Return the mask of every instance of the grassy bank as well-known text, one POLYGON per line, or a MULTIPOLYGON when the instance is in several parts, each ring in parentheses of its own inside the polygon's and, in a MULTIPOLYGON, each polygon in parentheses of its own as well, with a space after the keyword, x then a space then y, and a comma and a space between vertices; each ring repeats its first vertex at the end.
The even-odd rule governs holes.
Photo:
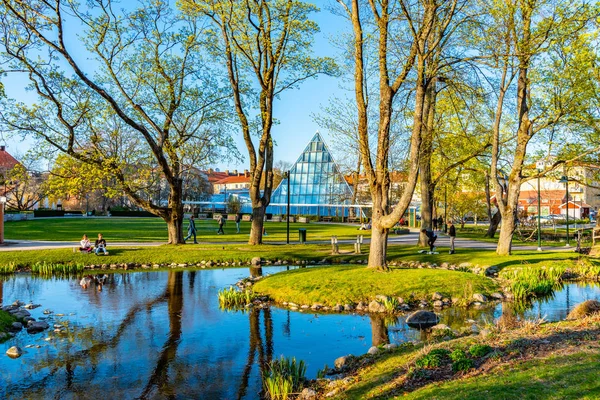
POLYGON ((4 337, 5 335, 4 334, 8 332, 13 322, 16 322, 16 320, 12 315, 7 312, 0 310, 0 343, 10 338, 8 337, 4 337))
MULTIPOLYGON (((159 218, 53 218, 22 221, 6 221, 5 226, 5 240, 37 240, 60 241, 73 241, 75 246, 84 234, 88 234, 92 242, 99 232, 110 242, 164 242, 168 240, 167 228, 165 222, 159 218)), ((298 242, 298 229, 306 229, 308 241, 329 240, 335 234, 341 239, 353 239, 358 234, 357 225, 326 223, 290 223, 290 241, 298 242)), ((241 233, 237 235, 234 221, 227 221, 224 227, 225 235, 217 235, 218 223, 213 220, 196 220, 197 236, 199 241, 210 242, 247 242, 251 226, 250 222, 241 222, 241 233)), ((285 241, 287 237, 287 228, 285 222, 265 222, 265 229, 268 235, 264 237, 264 243, 285 241)), ((359 231, 366 237, 370 236, 370 231, 359 231)), ((187 228, 187 221, 184 221, 184 233, 187 228)))
POLYGON ((291 302, 311 305, 315 303, 332 306, 339 304, 354 303, 373 300, 376 295, 383 295, 401 297, 407 300, 412 296, 416 299, 430 299, 433 292, 439 292, 450 298, 471 298, 474 293, 488 294, 497 290, 497 286, 491 279, 469 273, 443 270, 421 269, 392 269, 388 272, 382 272, 365 268, 361 266, 332 266, 315 269, 301 269, 279 273, 261 280, 255 284, 254 290, 268 295, 277 302, 291 302))
MULTIPOLYGON (((326 260, 330 264, 366 262, 368 255, 368 245, 363 245, 363 254, 356 255, 351 252, 352 244, 340 244, 340 249, 343 254, 332 255, 330 245, 309 244, 305 245, 269 245, 253 246, 241 244, 211 244, 144 247, 117 248, 109 246, 110 253, 109 257, 97 257, 93 254, 73 253, 72 249, 5 251, 0 254, 0 272, 8 266, 18 267, 30 267, 36 263, 61 264, 73 263, 77 264, 132 263, 146 264, 185 263, 197 263, 201 261, 238 262, 249 262, 254 256, 273 261, 281 260, 294 262, 298 260, 315 261, 326 260)), ((566 268, 583 268, 583 264, 579 263, 580 255, 571 252, 551 251, 542 252, 530 251, 517 251, 511 256, 497 256, 493 250, 477 249, 458 249, 456 254, 451 255, 443 251, 436 255, 419 254, 417 246, 390 245, 388 249, 388 260, 392 263, 404 261, 416 261, 424 263, 435 263, 439 265, 446 263, 457 265, 468 263, 472 265, 496 265, 499 269, 538 268, 553 265, 560 265, 566 268)), ((600 274, 600 260, 591 259, 587 264, 586 274, 600 274)))
MULTIPOLYGON (((600 355, 600 314, 582 320, 547 324, 527 323, 513 330, 503 330, 493 327, 487 337, 475 336, 465 337, 433 345, 408 346, 373 357, 367 356, 357 362, 346 380, 349 384, 338 381, 340 393, 334 398, 343 399, 378 399, 399 397, 413 399, 512 399, 516 398, 539 399, 595 399, 600 397, 600 382, 597 378, 600 355), (462 353, 463 359, 469 360, 464 370, 451 370, 458 353, 462 353), (438 364, 423 362, 430 359, 435 352, 443 352, 438 364)), ((332 387, 322 387, 323 394, 329 392, 332 387)))
POLYGON ((0 253, 2 258, 0 265, 11 265, 17 267, 28 267, 40 262, 45 262, 49 264, 66 264, 71 263, 88 265, 93 264, 133 263, 143 264, 198 263, 202 261, 237 262, 249 262, 254 256, 274 261, 279 259, 293 261, 301 259, 316 260, 327 256, 330 251, 330 246, 320 245, 289 246, 277 245, 270 245, 254 246, 229 244, 231 245, 190 245, 120 248, 109 248, 110 256, 97 256, 90 254, 75 253, 70 249, 60 249, 25 251, 9 251, 0 253))

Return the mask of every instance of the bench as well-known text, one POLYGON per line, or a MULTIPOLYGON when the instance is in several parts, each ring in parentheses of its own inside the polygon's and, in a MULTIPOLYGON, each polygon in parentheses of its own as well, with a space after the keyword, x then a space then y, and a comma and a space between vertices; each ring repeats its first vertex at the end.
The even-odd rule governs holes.
POLYGON ((196 218, 199 219, 208 219, 208 214, 204 213, 199 213, 196 218))
POLYGON ((278 216, 273 216, 271 219, 272 222, 282 222, 282 220, 281 216, 277 215, 278 216))
POLYGON ((360 222, 360 217, 348 217, 347 219, 348 223, 351 223, 360 222))
POLYGON ((307 217, 298 217, 298 222, 301 223, 309 223, 310 219, 307 217))
POLYGON ((236 217, 236 215, 234 214, 231 214, 227 215, 227 220, 230 221, 235 221, 236 217))
POLYGON ((251 219, 252 216, 248 214, 246 214, 242 216, 242 221, 248 222, 252 220, 251 219))
POLYGON ((327 216, 323 216, 325 217, 321 217, 321 221, 326 222, 331 222, 333 218, 334 217, 327 216))

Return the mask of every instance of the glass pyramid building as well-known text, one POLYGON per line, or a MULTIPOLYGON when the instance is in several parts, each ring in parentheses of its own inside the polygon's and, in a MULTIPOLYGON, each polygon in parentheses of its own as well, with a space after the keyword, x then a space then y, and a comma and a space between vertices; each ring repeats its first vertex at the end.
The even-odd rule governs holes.
MULTIPOLYGON (((298 215, 341 216, 347 216, 352 194, 352 190, 338 168, 320 134, 317 132, 313 137, 290 170, 289 182, 290 192, 290 215, 298 215)), ((286 214, 288 182, 285 177, 274 191, 267 212, 275 214, 286 214)))

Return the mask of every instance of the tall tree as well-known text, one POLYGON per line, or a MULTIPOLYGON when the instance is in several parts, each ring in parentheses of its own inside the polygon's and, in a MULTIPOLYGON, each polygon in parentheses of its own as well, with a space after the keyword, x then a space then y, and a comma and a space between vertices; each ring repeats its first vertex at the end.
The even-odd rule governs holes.
POLYGON ((191 155, 201 155, 195 160, 211 160, 215 149, 226 142, 221 125, 227 97, 219 88, 217 75, 208 69, 198 44, 203 33, 196 20, 177 14, 168 1, 141 0, 125 9, 118 9, 114 0, 95 0, 83 3, 59 0, 1 0, 2 55, 12 71, 25 72, 41 101, 36 105, 14 104, 3 118, 9 129, 40 138, 60 151, 80 161, 111 172, 126 195, 137 205, 163 218, 168 225, 169 243, 183 243, 183 173, 191 155), (137 188, 143 170, 157 171, 168 190, 168 200, 163 202, 142 196, 137 188), (117 153, 111 150, 124 135, 134 138, 139 146, 134 149, 137 157, 129 163, 123 159, 135 158, 124 151, 117 153), (77 43, 70 39, 74 31, 82 32, 77 43))
POLYGON ((365 174, 369 183, 373 208, 372 219, 373 224, 368 266, 372 268, 386 268, 387 241, 389 229, 395 225, 408 208, 417 182, 422 135, 427 126, 432 98, 431 75, 427 74, 429 65, 440 43, 438 32, 446 32, 455 14, 457 0, 444 3, 434 0, 423 0, 413 3, 401 0, 369 0, 368 4, 355 0, 337 0, 348 16, 353 28, 354 38, 353 43, 355 90, 358 118, 358 130, 360 150, 365 174), (390 132, 395 97, 409 78, 412 70, 415 84, 412 134, 406 146, 410 148, 407 185, 398 202, 391 211, 389 196, 390 179, 389 168, 390 132), (374 35, 377 39, 377 52, 379 103, 377 131, 377 149, 373 158, 370 150, 368 130, 369 121, 365 83, 365 35, 374 35), (373 30, 365 33, 366 27, 373 30))
MULTIPOLYGON (((553 54, 558 51, 565 61, 571 59, 576 52, 565 52, 560 49, 571 44, 573 40, 592 39, 588 34, 590 22, 598 15, 598 10, 586 2, 559 0, 546 1, 536 0, 506 0, 493 2, 487 12, 493 20, 490 26, 499 27, 494 36, 503 40, 504 44, 498 48, 505 52, 498 57, 500 74, 499 93, 493 128, 494 137, 492 154, 491 177, 495 187, 497 204, 501 214, 501 230, 496 252, 500 255, 511 254, 512 239, 516 226, 519 194, 528 160, 527 150, 530 143, 545 132, 560 130, 570 119, 585 111, 587 105, 581 101, 581 86, 565 86, 560 76, 566 75, 584 77, 583 81, 593 78, 588 67, 580 68, 576 63, 564 62, 560 74, 548 74, 543 72, 555 62, 553 54), (514 146, 511 150, 511 167, 505 179, 501 177, 498 168, 500 152, 500 137, 504 98, 510 86, 513 75, 516 79, 516 104, 514 124, 511 128, 514 133, 514 146)), ((561 160, 548 168, 552 169, 565 161, 561 160)))
POLYGON ((309 19, 311 13, 319 10, 312 4, 296 0, 180 0, 181 7, 191 15, 206 18, 210 23, 208 44, 215 56, 220 58, 226 66, 236 111, 249 156, 251 179, 249 192, 252 204, 253 216, 249 244, 261 244, 265 211, 270 202, 272 191, 274 186, 273 165, 274 160, 272 130, 274 119, 274 101, 283 91, 296 87, 303 81, 319 74, 335 72, 334 64, 330 58, 315 57, 311 52, 313 38, 318 29, 317 25, 309 19), (258 143, 254 143, 252 135, 257 132, 258 143), (256 118, 251 115, 258 110, 256 118))

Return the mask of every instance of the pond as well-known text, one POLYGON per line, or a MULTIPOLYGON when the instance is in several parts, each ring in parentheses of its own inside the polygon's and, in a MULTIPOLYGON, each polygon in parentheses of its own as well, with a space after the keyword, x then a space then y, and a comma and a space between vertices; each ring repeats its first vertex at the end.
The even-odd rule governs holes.
MULTIPOLYGON (((66 334, 50 331, 32 336, 23 331, 14 338, 0 345, 0 398, 95 398, 119 391, 121 398, 176 398, 255 399, 261 389, 260 364, 282 355, 304 360, 307 364, 307 375, 313 378, 326 363, 330 366, 337 357, 348 354, 365 354, 370 346, 388 342, 398 343, 421 338, 421 332, 408 328, 402 318, 341 314, 321 314, 294 312, 274 307, 243 312, 219 310, 217 291, 249 275, 248 269, 232 268, 219 270, 138 272, 109 275, 102 291, 81 288, 77 279, 44 279, 27 275, 15 275, 0 283, 0 301, 8 304, 18 299, 43 305, 30 313, 37 319, 47 317, 48 323, 67 326, 66 334), (14 344, 24 349, 23 357, 14 360, 3 354, 14 344), (53 314, 43 315, 48 308, 53 314)), ((586 299, 600 299, 600 287, 589 285, 569 284, 552 298, 535 303, 521 317, 545 317, 549 320, 562 320, 573 306, 586 299)), ((466 320, 491 321, 502 314, 503 305, 497 305, 477 310, 446 309, 440 321, 454 328, 465 326, 466 320)), ((286 267, 263 268, 263 273, 275 273, 286 267)))

